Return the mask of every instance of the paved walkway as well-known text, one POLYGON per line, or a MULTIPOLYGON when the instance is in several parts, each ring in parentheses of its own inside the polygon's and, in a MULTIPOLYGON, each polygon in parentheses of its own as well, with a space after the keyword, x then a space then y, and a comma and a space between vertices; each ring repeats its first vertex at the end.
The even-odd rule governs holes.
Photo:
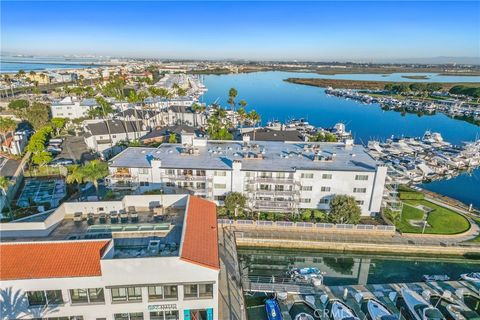
POLYGON ((241 279, 238 262, 238 257, 236 249, 235 236, 232 230, 224 227, 219 227, 219 244, 220 262, 219 297, 219 319, 226 320, 246 320, 245 303, 241 283, 241 279))

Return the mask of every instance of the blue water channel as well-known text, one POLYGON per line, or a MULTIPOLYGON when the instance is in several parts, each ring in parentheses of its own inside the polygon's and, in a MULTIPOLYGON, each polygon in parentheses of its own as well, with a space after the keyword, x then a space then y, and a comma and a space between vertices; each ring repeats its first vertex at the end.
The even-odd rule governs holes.
MULTIPOLYGON (((354 135, 356 142, 366 144, 368 140, 375 139, 384 140, 393 136, 422 136, 426 130, 441 132, 445 140, 455 144, 480 138, 480 127, 467 122, 450 118, 444 114, 426 115, 420 117, 415 114, 402 114, 398 112, 382 110, 378 104, 366 105, 350 100, 327 96, 322 88, 288 83, 283 80, 290 77, 307 78, 346 78, 356 80, 398 80, 411 81, 398 74, 393 74, 386 77, 379 75, 323 75, 312 73, 273 72, 259 72, 254 73, 219 75, 209 75, 202 77, 209 91, 202 97, 204 102, 211 103, 216 101, 225 106, 228 98, 228 90, 233 87, 238 90, 237 102, 244 98, 248 104, 247 109, 255 109, 261 115, 263 123, 273 120, 285 121, 294 118, 305 118, 314 126, 330 127, 339 122, 344 122, 354 135)), ((451 179, 423 185, 427 189, 441 193, 469 204, 473 203, 475 207, 480 207, 480 169, 451 179)), ((430 79, 425 81, 446 82, 467 80, 480 83, 480 76, 443 76, 432 74, 426 74, 430 79)))

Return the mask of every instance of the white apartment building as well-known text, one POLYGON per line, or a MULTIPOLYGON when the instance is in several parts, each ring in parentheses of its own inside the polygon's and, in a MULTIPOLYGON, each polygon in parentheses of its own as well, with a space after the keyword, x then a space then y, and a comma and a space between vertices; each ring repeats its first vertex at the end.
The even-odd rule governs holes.
POLYGON ((208 141, 185 133, 182 137, 182 144, 163 144, 157 148, 128 148, 109 161, 110 176, 106 179, 112 189, 132 189, 140 193, 149 189, 161 189, 167 193, 188 192, 221 203, 229 192, 241 192, 248 197, 250 207, 259 211, 293 212, 303 208, 316 208, 328 210, 330 200, 334 195, 343 194, 355 197, 364 215, 372 215, 380 211, 386 176, 387 168, 374 160, 362 146, 354 145, 351 140, 344 143, 314 143, 271 141, 260 141, 250 142, 248 136, 242 141, 208 141))
POLYGON ((91 150, 101 154, 106 158, 114 155, 121 151, 124 147, 117 146, 117 143, 124 141, 133 141, 138 140, 150 131, 143 125, 141 120, 137 121, 119 120, 85 120, 83 123, 85 133, 84 138, 87 147, 91 150))
POLYGON ((216 209, 214 202, 187 195, 164 195, 160 196, 127 196, 121 201, 64 203, 54 212, 38 215, 2 225, 0 289, 0 301, 3 310, 2 319, 136 320, 218 320, 218 291, 219 263, 216 209), (114 222, 118 217, 121 221, 114 222))
POLYGON ((75 119, 87 117, 90 110, 97 107, 97 103, 95 99, 85 99, 81 101, 74 97, 65 97, 64 99, 52 102, 51 107, 51 112, 52 118, 62 118, 75 119))

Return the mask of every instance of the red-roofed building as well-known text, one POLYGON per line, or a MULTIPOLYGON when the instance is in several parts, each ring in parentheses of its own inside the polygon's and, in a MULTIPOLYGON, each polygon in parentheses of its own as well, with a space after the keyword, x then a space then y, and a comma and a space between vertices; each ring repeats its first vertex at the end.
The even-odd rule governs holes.
POLYGON ((183 244, 181 252, 181 259, 190 262, 215 269, 219 269, 218 235, 217 224, 216 206, 213 202, 190 195, 187 207, 186 224, 184 231, 183 244))
MULTIPOLYGON (((216 205, 207 200, 187 195, 150 195, 146 196, 127 196, 121 201, 64 203, 44 223, 47 230, 54 229, 50 234, 40 232, 38 222, 10 222, 2 225, 2 241, 0 245, 0 303, 4 312, 1 319, 61 318, 79 320, 100 319, 117 320, 166 319, 210 320, 218 319, 218 292, 219 264, 216 205), (107 224, 88 226, 86 221, 73 222, 73 218, 77 212, 93 212, 131 209, 133 205, 139 217, 143 220, 141 209, 153 202, 168 210, 170 218, 177 214, 173 222, 151 223, 124 222, 115 224, 115 231, 107 236, 105 228, 114 226, 107 224), (25 234, 29 241, 16 242, 25 234), (69 223, 77 233, 67 231, 69 223), (34 234, 40 234, 36 242, 34 234), (63 240, 58 240, 58 236, 63 236, 63 240)), ((146 212, 146 217, 151 216, 150 212, 146 212)))

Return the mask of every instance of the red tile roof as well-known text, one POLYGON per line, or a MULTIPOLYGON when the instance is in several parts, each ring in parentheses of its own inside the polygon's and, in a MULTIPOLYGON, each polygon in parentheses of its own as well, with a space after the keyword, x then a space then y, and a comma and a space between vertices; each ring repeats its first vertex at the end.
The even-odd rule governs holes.
POLYGON ((181 259, 190 262, 217 270, 220 268, 219 263, 217 219, 216 206, 213 202, 193 196, 189 196, 186 217, 186 222, 184 234, 184 238, 181 251, 181 259))
POLYGON ((0 244, 0 280, 38 279, 45 278, 57 278, 76 277, 101 276, 100 259, 110 241, 88 241, 76 242, 72 241, 70 242, 52 242, 30 243, 0 244))

